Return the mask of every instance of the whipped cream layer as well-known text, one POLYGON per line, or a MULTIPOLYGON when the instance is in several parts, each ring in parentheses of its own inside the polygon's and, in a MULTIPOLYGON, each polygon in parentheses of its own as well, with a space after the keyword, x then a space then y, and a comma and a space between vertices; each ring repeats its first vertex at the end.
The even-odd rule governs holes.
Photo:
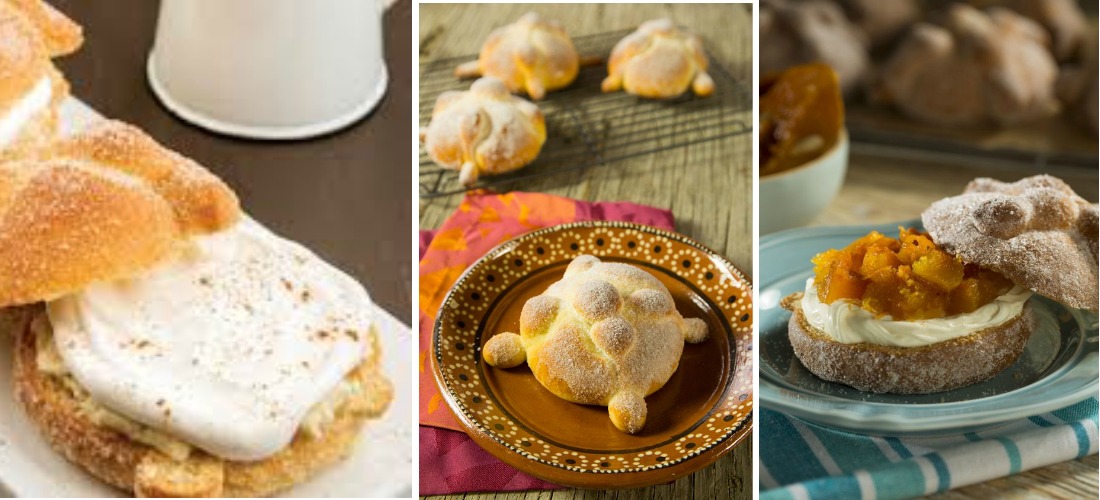
POLYGON ((326 263, 300 245, 280 238, 247 217, 226 232, 195 238, 182 255, 136 279, 94 284, 81 292, 47 304, 57 349, 72 375, 94 400, 113 411, 229 460, 246 461, 264 459, 288 445, 309 409, 324 399, 366 355, 371 303, 367 293, 357 281, 326 263))
POLYGON ((838 300, 829 305, 819 301, 812 277, 807 282, 801 304, 804 316, 811 325, 824 332, 834 340, 846 344, 865 343, 897 347, 919 347, 970 335, 980 330, 1005 323, 1020 313, 1031 292, 1019 285, 973 312, 940 318, 912 321, 896 321, 887 316, 877 318, 853 300, 838 300))
POLYGON ((26 124, 38 113, 47 108, 52 98, 52 82, 49 76, 43 76, 32 88, 27 94, 22 97, 0 116, 0 148, 9 145, 16 139, 26 124))

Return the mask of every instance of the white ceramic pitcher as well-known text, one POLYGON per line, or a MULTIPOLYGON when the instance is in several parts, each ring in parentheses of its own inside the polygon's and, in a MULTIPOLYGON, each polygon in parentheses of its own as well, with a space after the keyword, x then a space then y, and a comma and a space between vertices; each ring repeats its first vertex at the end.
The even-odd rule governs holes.
POLYGON ((384 8, 380 0, 162 0, 154 45, 148 58, 147 71, 151 88, 164 105, 186 121, 220 133, 258 139, 299 139, 330 132, 351 124, 369 113, 386 92, 387 76, 383 55, 381 17, 384 8))

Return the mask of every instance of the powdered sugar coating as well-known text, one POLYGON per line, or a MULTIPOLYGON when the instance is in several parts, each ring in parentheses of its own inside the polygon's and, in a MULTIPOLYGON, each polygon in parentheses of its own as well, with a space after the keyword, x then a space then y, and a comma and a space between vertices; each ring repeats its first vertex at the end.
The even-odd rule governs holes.
POLYGON ((591 335, 595 345, 605 352, 612 356, 618 356, 625 352, 632 344, 636 337, 634 329, 631 324, 621 317, 612 317, 594 325, 591 331, 591 335))
POLYGON ((524 306, 521 313, 520 325, 522 331, 530 331, 545 332, 554 321, 557 315, 561 301, 555 297, 544 295, 540 295, 529 300, 524 306))
POLYGON ((6 257, 0 260, 0 305, 7 306, 50 300, 86 287, 90 283, 131 277, 147 270, 172 255, 179 243, 189 236, 216 232, 231 226, 241 216, 237 196, 222 181, 196 163, 166 149, 134 127, 113 121, 104 121, 77 134, 55 142, 48 150, 0 163, 0 253, 6 257))
POLYGON ((41 34, 20 10, 4 0, 0 5, 0 116, 4 115, 18 99, 30 92, 36 82, 49 75, 52 65, 41 34))
POLYGON ((457 76, 485 76, 497 79, 512 92, 525 92, 534 100, 541 100, 546 92, 565 87, 573 82, 579 71, 580 59, 569 36, 561 24, 553 20, 543 18, 536 13, 530 12, 520 17, 516 22, 494 30, 484 42, 477 61, 459 66, 456 70, 457 76))
POLYGON ((482 350, 482 355, 486 362, 493 366, 501 368, 511 368, 522 364, 525 360, 525 353, 519 336, 514 333, 502 333, 489 339, 482 350))
POLYGON ((614 286, 605 281, 598 280, 584 282, 578 285, 571 304, 586 321, 593 322, 609 317, 618 312, 624 301, 614 286))
POLYGON ((686 318, 685 320, 687 328, 685 335, 685 341, 689 343, 698 343, 704 341, 709 335, 708 327, 704 321, 698 318, 686 318))
POLYGON ((1097 209, 1075 193, 1059 179, 1041 174, 1009 184, 985 178, 973 180, 963 194, 938 201, 922 213, 922 221, 936 243, 964 260, 998 271, 1019 285, 1072 307, 1097 310, 1098 296, 1097 209))
MULTIPOLYGON (((561 280, 551 285, 543 294, 528 300, 521 314, 520 336, 528 363, 539 382, 556 395, 574 403, 608 405, 613 423, 623 432, 635 433, 643 427, 646 416, 644 398, 664 385, 677 369, 685 340, 698 343, 707 337, 707 324, 699 319, 684 319, 676 310, 670 293, 658 279, 638 267, 616 262, 605 263, 590 255, 582 255, 573 260, 561 280)), ((514 334, 501 334, 491 338, 482 355, 490 365, 503 367, 506 347, 497 344, 511 343, 514 334)))
POLYGON ((700 39, 691 33, 678 29, 670 19, 659 19, 645 22, 635 31, 618 42, 611 53, 608 65, 608 76, 601 84, 603 92, 612 92, 623 88, 627 93, 652 98, 670 98, 679 96, 691 88, 700 96, 710 95, 714 89, 713 81, 706 71, 709 63, 700 39))
POLYGON ((647 407, 643 397, 636 393, 622 392, 614 396, 608 405, 609 411, 609 415, 614 425, 618 428, 632 434, 640 431, 644 425, 647 415, 647 407))
POLYGON ((463 183, 472 184, 482 174, 499 174, 522 168, 537 157, 546 138, 545 121, 541 111, 533 104, 510 94, 500 81, 492 78, 483 78, 474 82, 469 92, 446 92, 437 99, 430 124, 422 132, 423 145, 435 163, 446 168, 460 170, 463 183))
POLYGON ((662 293, 658 290, 646 289, 635 291, 628 299, 628 304, 638 315, 659 315, 666 314, 674 310, 674 304, 669 294, 662 293))

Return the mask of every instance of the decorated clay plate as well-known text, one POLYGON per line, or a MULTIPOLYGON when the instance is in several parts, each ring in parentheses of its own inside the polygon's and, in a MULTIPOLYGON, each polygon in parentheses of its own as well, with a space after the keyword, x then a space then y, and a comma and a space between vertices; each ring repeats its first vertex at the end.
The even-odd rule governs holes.
POLYGON ((644 226, 617 222, 589 222, 563 225, 532 232, 496 247, 464 273, 444 300, 434 327, 432 369, 445 399, 467 432, 481 447, 520 470, 553 483, 581 487, 637 487, 668 482, 691 473, 717 460, 748 436, 752 425, 752 303, 750 282, 723 257, 684 236, 644 226), (569 261, 582 254, 639 266, 660 280, 670 291, 682 316, 702 318, 709 326, 710 338, 699 344, 686 344, 678 369, 664 387, 646 398, 649 416, 641 433, 631 436, 613 427, 605 407, 574 404, 554 396, 535 379, 527 365, 505 370, 489 367, 481 360, 481 347, 497 332, 518 332, 522 305, 562 277, 569 261))
POLYGON ((796 229, 762 237, 760 243, 760 255, 767 255, 761 266, 759 317, 760 331, 760 392, 765 408, 780 411, 817 424, 866 434, 899 436, 955 434, 983 429, 1062 408, 1096 395, 1098 386, 1097 314, 1070 308, 1037 295, 1030 299, 1035 321, 1032 335, 1016 363, 987 381, 951 391, 922 395, 875 394, 862 392, 848 386, 819 379, 802 366, 791 350, 787 329, 790 313, 779 306, 779 298, 802 289, 813 272, 812 256, 830 248, 841 248, 873 230, 887 234, 896 233, 898 226, 922 228, 919 220, 882 225, 796 229))

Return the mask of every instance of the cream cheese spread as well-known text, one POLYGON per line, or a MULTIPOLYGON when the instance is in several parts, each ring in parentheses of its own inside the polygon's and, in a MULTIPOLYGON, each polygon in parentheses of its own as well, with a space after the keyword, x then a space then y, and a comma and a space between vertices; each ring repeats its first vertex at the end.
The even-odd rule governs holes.
POLYGON ((93 284, 81 292, 47 304, 56 346, 69 372, 96 402, 118 414, 175 437, 222 458, 240 461, 262 460, 287 446, 313 407, 325 401, 367 354, 371 304, 364 287, 299 245, 283 239, 248 218, 232 228, 213 235, 195 238, 182 255, 135 279, 93 284))
POLYGON ((48 106, 52 97, 52 80, 46 75, 38 81, 30 91, 11 106, 4 115, 0 117, 0 148, 9 145, 16 139, 26 124, 38 113, 48 106))
POLYGON ((914 321, 894 321, 888 316, 877 318, 854 301, 838 300, 829 305, 819 301, 812 277, 807 282, 801 304, 804 317, 812 326, 824 332, 835 341, 847 344, 863 343, 899 347, 919 347, 970 335, 980 330, 1005 323, 1020 313, 1031 292, 1019 285, 989 303, 972 312, 939 318, 914 321))

